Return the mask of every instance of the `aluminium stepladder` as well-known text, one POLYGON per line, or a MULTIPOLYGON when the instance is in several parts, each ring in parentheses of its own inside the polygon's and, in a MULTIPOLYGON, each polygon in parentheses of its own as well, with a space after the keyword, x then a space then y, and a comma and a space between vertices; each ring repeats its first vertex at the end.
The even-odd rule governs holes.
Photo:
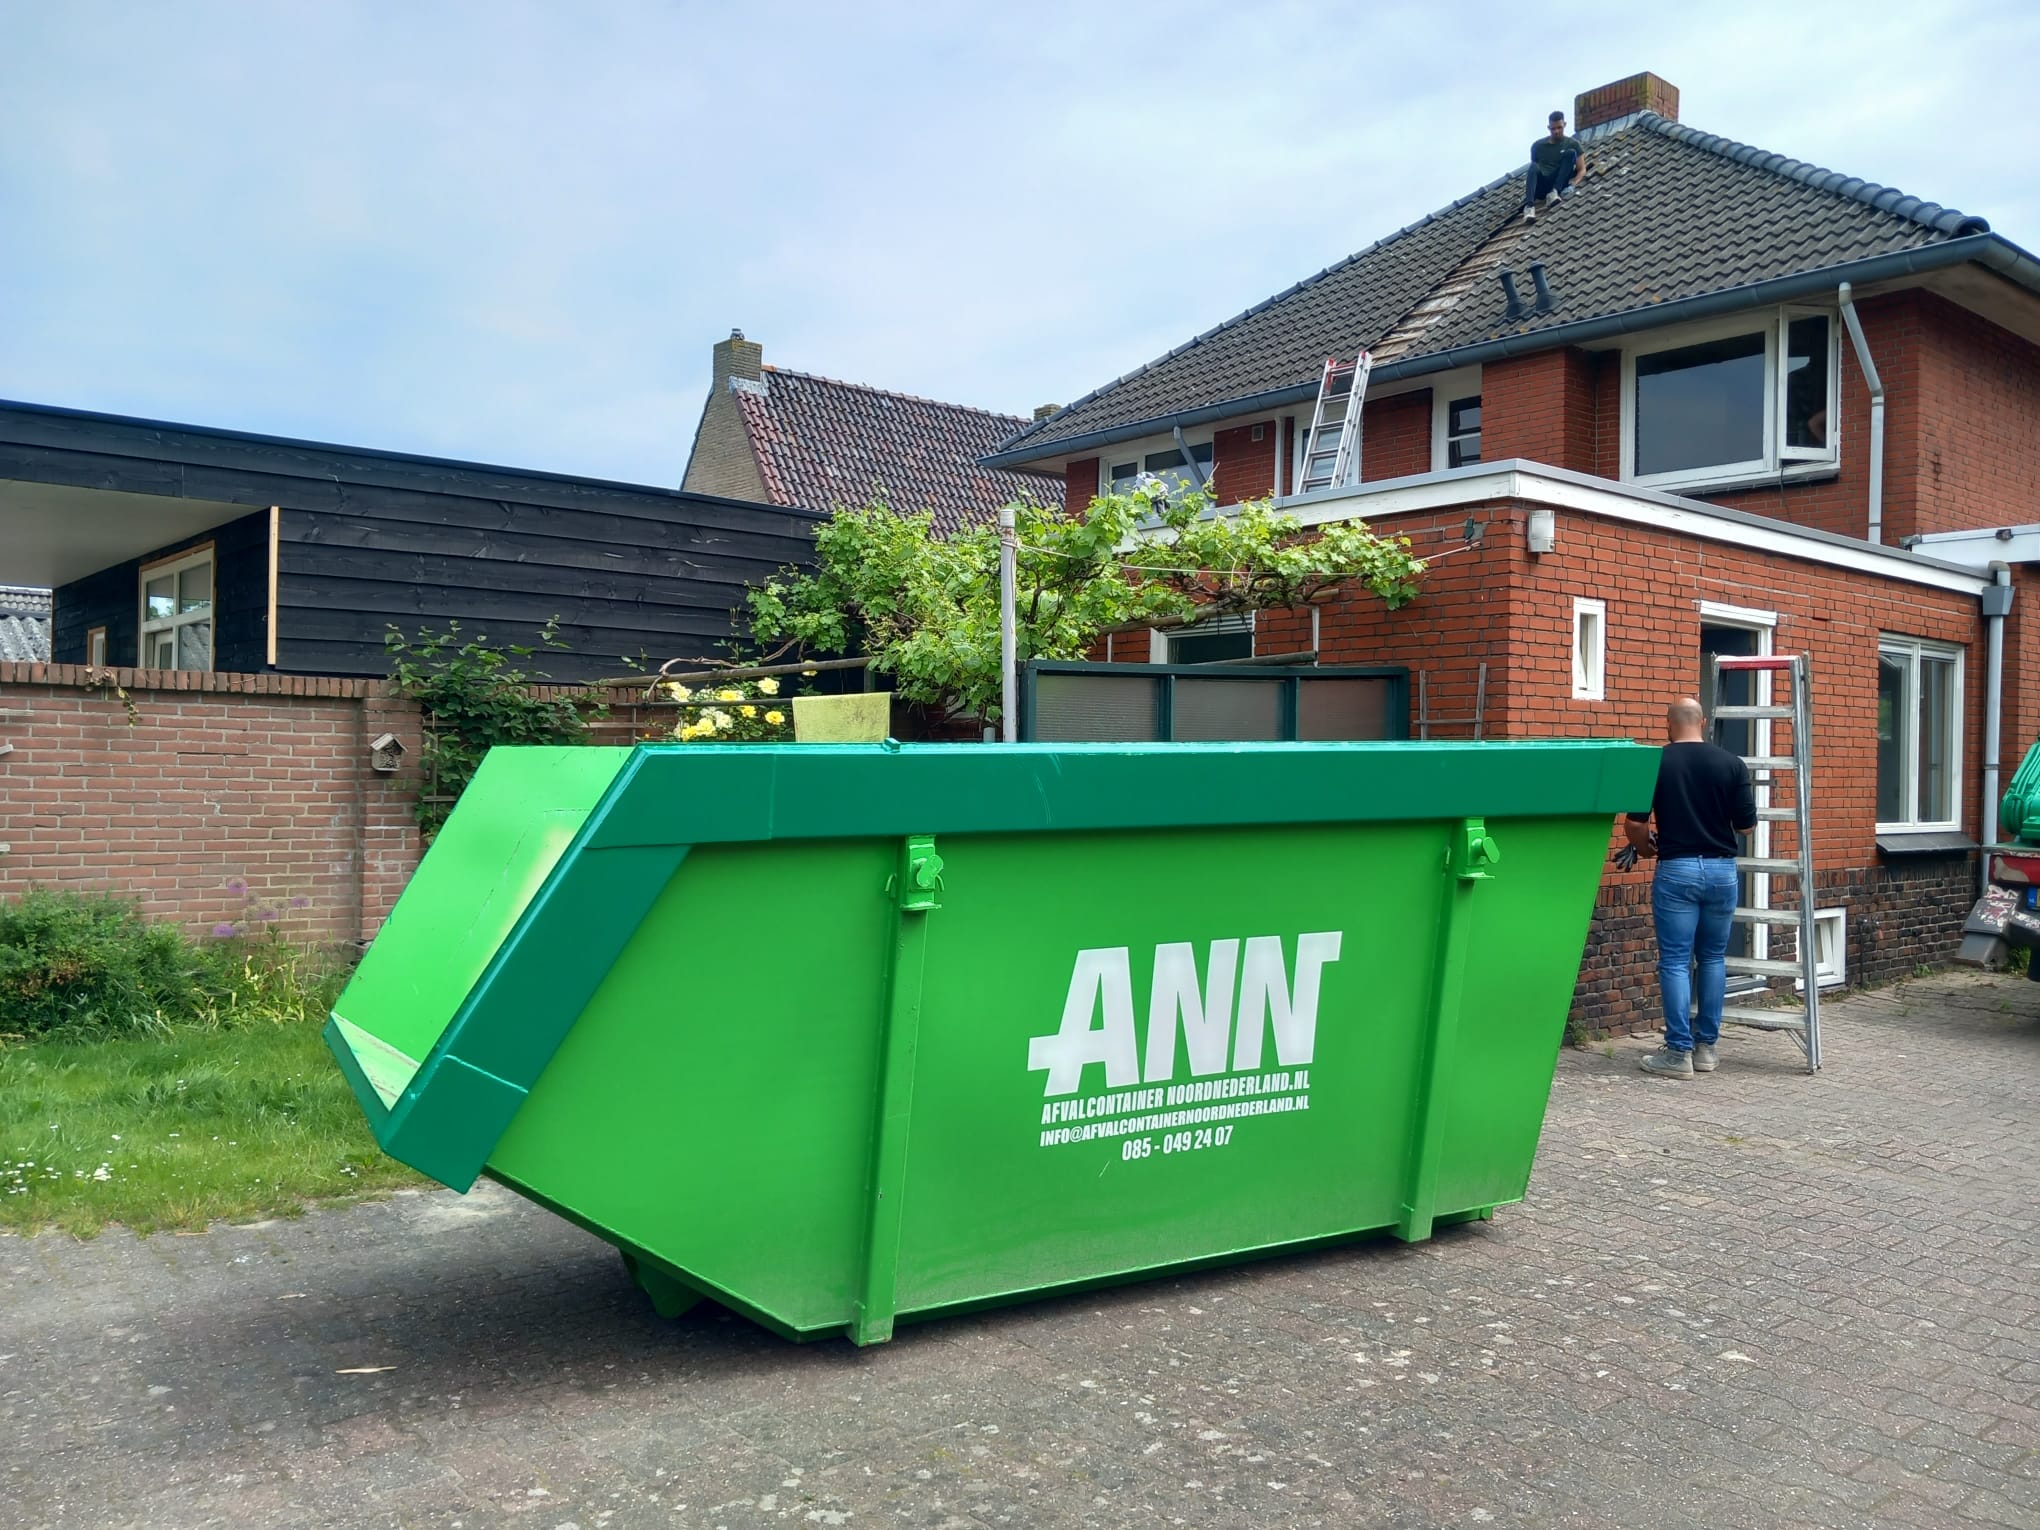
POLYGON ((1372 364, 1371 353, 1362 349, 1354 360, 1326 359, 1311 425, 1306 435, 1296 493, 1307 493, 1331 487, 1348 487, 1360 481, 1360 424, 1365 390, 1372 364))
MULTIPOLYGON (((1812 748, 1810 658, 1802 654, 1786 656, 1719 656, 1715 662, 1710 720, 1786 724, 1790 731, 1790 753, 1777 753, 1775 736, 1769 740, 1769 752, 1743 756, 1753 778, 1760 822, 1792 825, 1793 855, 1736 856, 1737 870, 1795 879, 1798 892, 1797 908, 1737 906, 1733 918, 1740 924, 1797 929, 1797 957, 1790 962, 1752 956, 1727 958, 1728 971, 1768 977, 1797 977, 1802 981, 1803 1010, 1729 1006, 1724 1009, 1725 1023, 1789 1033, 1800 1046, 1810 1073, 1820 1068, 1818 944, 1811 821, 1812 748), (1735 672, 1773 680, 1769 700, 1759 700, 1753 685, 1753 704, 1724 704, 1724 677, 1735 672), (1780 808, 1772 801, 1776 786, 1789 774, 1791 804, 1780 808), (1789 686, 1790 697, 1781 702, 1774 691, 1780 680, 1789 686)), ((1763 742, 1753 727, 1752 748, 1763 742)))

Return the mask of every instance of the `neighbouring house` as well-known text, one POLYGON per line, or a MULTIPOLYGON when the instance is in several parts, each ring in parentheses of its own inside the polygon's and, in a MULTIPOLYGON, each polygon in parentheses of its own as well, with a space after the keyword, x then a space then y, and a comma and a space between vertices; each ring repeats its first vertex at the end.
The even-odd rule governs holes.
MULTIPOLYGON (((1484 737, 1660 735, 1666 701, 1706 687, 1715 655, 1804 652, 1811 656, 1815 715, 1813 804, 1824 971, 1837 982, 1887 978, 1953 954, 1978 879, 1977 844, 1994 838, 1998 773, 2040 729, 2040 261, 1970 215, 1681 125, 1675 88, 1648 73, 1579 96, 1574 119, 1589 164, 1582 188, 1531 223, 1520 218, 1521 171, 1500 178, 1024 428, 986 460, 992 466, 1061 473, 1072 506, 1148 472, 1207 481, 1222 504, 1270 494, 1309 525, 1360 518, 1433 560, 1422 598, 1398 613, 1362 596, 1206 631, 1117 634, 1111 658, 1146 661, 1308 651, 1324 663, 1408 665, 1425 714, 1452 716, 1463 737, 1485 674, 1484 737), (1324 363, 1368 347, 1374 363, 1361 414, 1359 471, 1343 485, 1295 493, 1324 363)), ((1647 871, 1609 874, 1582 971, 1575 1018, 1592 1029, 1654 1024, 1647 871)), ((1789 937, 1760 920, 1739 925, 1736 950, 1761 960, 1789 937)), ((1798 896, 1752 871, 1742 901, 1760 908, 1798 896)), ((1770 723, 1736 723, 1726 741, 1761 753, 1770 723)), ((1790 842, 1787 825, 1764 823, 1756 850, 1790 842)), ((1412 735, 1447 731, 1417 716, 1412 735)))
POLYGON ((377 677, 388 672, 383 636, 392 623, 411 631, 452 621, 505 642, 527 643, 554 616, 566 647, 533 664, 563 682, 619 674, 623 658, 711 655, 728 637, 746 585, 809 557, 817 513, 669 489, 0 401, 0 528, 9 573, 53 587, 52 661, 170 671, 377 677))
MULTIPOLYGON (((538 652, 522 666, 564 682, 626 674, 625 660, 715 656, 750 583, 810 558, 818 513, 681 491, 14 403, 0 403, 0 573, 54 589, 51 642, 34 654, 12 652, 17 613, 0 600, 0 896, 34 883, 117 890, 199 932, 266 910, 287 910, 290 935, 346 943, 371 936, 417 862, 422 733, 418 707, 389 693, 386 629, 460 628, 497 644, 529 644, 554 616, 567 649, 538 652)), ((628 740, 636 715, 620 699, 603 736, 628 740)))
POLYGON ((937 529, 946 533, 990 518, 998 508, 1022 499, 1059 501, 1063 487, 1058 477, 981 465, 980 460, 1028 422, 1023 419, 766 365, 761 344, 735 330, 712 348, 712 379, 683 482, 684 489, 769 504, 834 510, 882 500, 898 511, 932 511, 937 529))
POLYGON ((51 592, 47 589, 0 585, 0 662, 47 662, 50 655, 50 628, 51 592))

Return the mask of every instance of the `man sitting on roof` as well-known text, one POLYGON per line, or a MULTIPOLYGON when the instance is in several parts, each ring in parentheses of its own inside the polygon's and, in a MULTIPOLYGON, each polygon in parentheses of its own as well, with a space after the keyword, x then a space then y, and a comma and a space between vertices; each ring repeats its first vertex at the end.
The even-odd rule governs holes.
POLYGON ((1523 216, 1526 221, 1534 221, 1539 199, 1553 203, 1576 187, 1583 178, 1585 166, 1583 152, 1577 139, 1567 135, 1565 114, 1554 110, 1548 118, 1549 136, 1533 143, 1530 164, 1526 173, 1526 190, 1523 216))

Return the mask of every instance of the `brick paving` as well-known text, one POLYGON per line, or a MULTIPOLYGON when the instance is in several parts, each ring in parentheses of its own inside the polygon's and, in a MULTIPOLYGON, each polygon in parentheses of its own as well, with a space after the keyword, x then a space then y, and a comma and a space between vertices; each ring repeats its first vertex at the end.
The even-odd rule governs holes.
POLYGON ((1633 1067, 1642 1041, 1564 1055, 1528 1202, 1414 1249, 1387 1241, 923 1325, 870 1352, 837 1342, 795 1347, 709 1308, 670 1324, 651 1317, 605 1247, 501 1191, 428 1195, 198 1236, 0 1239, 0 1526, 530 1526, 537 1530, 791 1526, 1850 1526, 2040 1526, 2040 984, 1964 972, 1909 983, 1832 1006, 1823 1076, 1804 1077, 1788 1040, 1731 1033, 1720 1074, 1688 1084, 1648 1079, 1633 1067))

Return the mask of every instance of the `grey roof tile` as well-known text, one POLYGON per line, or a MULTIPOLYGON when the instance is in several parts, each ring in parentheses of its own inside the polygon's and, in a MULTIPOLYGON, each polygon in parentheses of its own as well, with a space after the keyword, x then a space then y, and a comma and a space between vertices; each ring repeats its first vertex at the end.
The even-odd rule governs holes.
POLYGON ((1056 450, 1058 443, 1310 383, 1326 355, 1366 345, 1395 360, 1434 355, 1487 340, 1724 290, 1988 230, 1980 218, 1645 114, 1587 143, 1588 179, 1578 192, 1528 226, 1519 217, 1521 173, 1511 174, 1276 296, 1019 432, 1000 449, 1056 450), (1526 268, 1541 260, 1556 298, 1552 310, 1509 321, 1495 267, 1514 269, 1525 302, 1533 300, 1526 268))
POLYGON ((17 662, 48 662, 50 655, 50 624, 48 618, 30 616, 0 609, 0 661, 17 662))
POLYGON ((898 510, 933 510, 937 530, 947 532, 990 518, 997 509, 1022 497, 1055 498, 1060 485, 1042 475, 982 467, 978 461, 1026 422, 1019 418, 767 366, 761 386, 748 384, 734 390, 769 498, 777 504, 823 510, 862 505, 879 496, 898 510))

